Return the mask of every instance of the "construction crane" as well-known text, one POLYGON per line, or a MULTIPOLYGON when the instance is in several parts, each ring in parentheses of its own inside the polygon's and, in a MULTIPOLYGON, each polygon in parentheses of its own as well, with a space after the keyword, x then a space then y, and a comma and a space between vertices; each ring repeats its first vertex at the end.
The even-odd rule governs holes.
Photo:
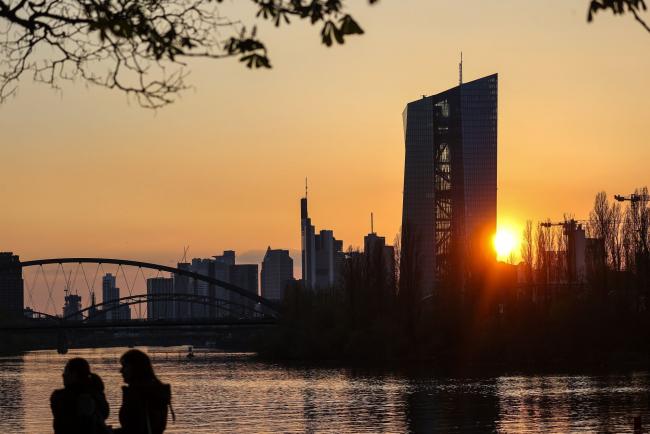
POLYGON ((619 195, 614 195, 615 200, 620 202, 629 201, 633 204, 635 204, 643 200, 646 201, 650 201, 650 195, 644 193, 640 194, 634 193, 627 196, 619 195))
POLYGON ((182 257, 178 262, 181 263, 186 263, 187 261, 187 254, 189 250, 190 246, 188 245, 189 246, 184 246, 183 256, 182 257))
MULTIPOLYGON (((627 196, 619 195, 614 196, 615 200, 620 202, 629 201, 632 212, 636 219, 638 211, 639 202, 644 202, 643 207, 650 199, 650 195, 646 193, 646 189, 641 193, 633 193, 627 196)), ((646 259, 650 253, 647 241, 648 231, 647 224, 643 223, 644 219, 642 218, 638 225, 638 235, 640 242, 641 252, 646 259)))
POLYGON ((584 223, 587 221, 585 220, 568 219, 570 220, 565 220, 561 222, 551 222, 549 221, 540 223, 540 226, 547 228, 554 226, 563 226, 565 234, 574 230, 579 226, 578 223, 584 223))
MULTIPOLYGON (((576 242, 576 234, 578 229, 582 230, 582 225, 577 223, 584 223, 586 220, 577 220, 572 218, 561 222, 543 222, 539 225, 546 228, 550 231, 551 226, 561 226, 563 229, 563 234, 566 238, 566 263, 568 276, 568 281, 572 283, 576 281, 578 277, 578 273, 577 254, 578 246, 576 242)), ((551 252, 547 250, 547 264, 550 260, 548 256, 551 252)), ((549 274, 548 265, 547 268, 547 279, 550 278, 549 274)), ((550 232, 547 236, 550 241, 550 232)), ((582 243, 582 249, 584 249, 584 243, 582 243)))

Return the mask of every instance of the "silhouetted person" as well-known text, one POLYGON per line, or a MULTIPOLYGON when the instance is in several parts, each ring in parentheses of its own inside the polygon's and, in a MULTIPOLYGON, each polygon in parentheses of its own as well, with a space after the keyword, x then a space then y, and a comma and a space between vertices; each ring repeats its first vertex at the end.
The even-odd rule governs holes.
POLYGON ((55 390, 51 396, 50 401, 53 418, 53 425, 55 434, 104 434, 108 432, 106 427, 105 421, 109 414, 109 407, 104 394, 104 384, 99 376, 91 372, 88 362, 82 358, 73 358, 68 361, 64 369, 63 376, 64 388, 55 390))
POLYGON ((119 417, 121 428, 115 432, 119 434, 162 434, 166 428, 168 412, 168 406, 171 410, 171 390, 170 385, 164 384, 155 376, 151 362, 148 356, 141 351, 133 349, 128 351, 121 357, 120 362, 122 366, 121 370, 124 380, 127 385, 122 387, 123 393, 122 405, 119 412, 119 417))

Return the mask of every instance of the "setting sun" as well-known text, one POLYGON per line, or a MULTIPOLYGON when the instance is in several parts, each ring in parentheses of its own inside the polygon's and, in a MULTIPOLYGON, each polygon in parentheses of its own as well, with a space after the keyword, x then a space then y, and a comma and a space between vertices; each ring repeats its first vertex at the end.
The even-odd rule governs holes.
POLYGON ((493 240, 494 247, 497 254, 497 259, 502 260, 507 260, 511 254, 514 250, 517 243, 516 237, 513 231, 509 229, 505 228, 499 228, 496 233, 493 240))

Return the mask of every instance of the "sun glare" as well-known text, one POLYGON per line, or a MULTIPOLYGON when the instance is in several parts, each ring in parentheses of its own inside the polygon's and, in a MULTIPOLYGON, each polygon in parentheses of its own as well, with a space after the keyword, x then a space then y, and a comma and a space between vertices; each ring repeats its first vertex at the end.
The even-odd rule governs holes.
POLYGON ((514 250, 517 241, 513 231, 509 229, 503 228, 499 228, 495 234, 493 242, 495 250, 497 254, 497 259, 502 260, 507 260, 511 254, 514 250))

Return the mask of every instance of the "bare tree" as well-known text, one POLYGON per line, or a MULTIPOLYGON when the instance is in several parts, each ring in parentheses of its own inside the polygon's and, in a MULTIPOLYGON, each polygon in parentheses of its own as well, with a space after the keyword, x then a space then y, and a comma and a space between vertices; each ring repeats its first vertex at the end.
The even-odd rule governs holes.
POLYGON ((621 231, 624 265, 626 270, 632 272, 635 270, 635 259, 637 231, 635 226, 633 213, 629 207, 625 211, 621 231))
POLYGON ((605 191, 601 191, 595 195, 594 206, 589 217, 588 230, 591 236, 601 240, 606 249, 602 252, 605 257, 601 258, 602 263, 606 264, 608 263, 607 252, 607 247, 611 245, 612 231, 612 217, 608 199, 605 191))
POLYGON ((533 253, 534 249, 533 232, 533 225, 531 220, 527 220, 523 232, 522 236, 521 249, 521 257, 525 267, 525 277, 526 283, 531 284, 533 281, 533 253))
POLYGON ((535 252, 536 263, 535 268, 537 272, 537 283, 548 283, 548 248, 549 243, 547 239, 547 232, 540 222, 538 223, 536 228, 535 239, 535 252))
MULTIPOLYGON (((131 95, 144 107, 157 108, 173 102, 178 93, 187 88, 185 60, 196 57, 216 59, 236 57, 249 68, 271 68, 266 45, 257 37, 256 28, 246 29, 239 20, 221 15, 218 6, 223 0, 0 0, 0 103, 15 92, 21 77, 31 74, 35 80, 56 88, 62 80, 81 80, 131 95)), ((258 7, 257 17, 273 21, 276 26, 287 24, 294 18, 321 25, 321 40, 325 45, 344 44, 346 36, 362 34, 362 30, 353 17, 344 12, 344 0, 250 0, 258 7)), ((378 0, 367 0, 372 4, 378 0)))
POLYGON ((550 258, 549 263, 551 283, 557 283, 563 280, 565 275, 563 265, 564 261, 562 255, 566 250, 564 239, 561 232, 561 227, 557 226, 548 227, 548 242, 550 258))
MULTIPOLYGON (((629 210, 633 233, 632 234, 634 248, 635 258, 637 262, 642 261, 646 261, 649 254, 649 241, 648 241, 650 225, 650 209, 648 209, 648 191, 647 186, 636 190, 634 194, 639 200, 630 203, 629 210)), ((637 263, 637 268, 644 264, 637 263)))
POLYGON ((622 251, 623 247, 622 236, 622 232, 621 228, 623 219, 623 215, 620 204, 614 201, 611 206, 609 216, 610 214, 611 235, 607 247, 609 256, 613 270, 618 271, 622 271, 622 251))

